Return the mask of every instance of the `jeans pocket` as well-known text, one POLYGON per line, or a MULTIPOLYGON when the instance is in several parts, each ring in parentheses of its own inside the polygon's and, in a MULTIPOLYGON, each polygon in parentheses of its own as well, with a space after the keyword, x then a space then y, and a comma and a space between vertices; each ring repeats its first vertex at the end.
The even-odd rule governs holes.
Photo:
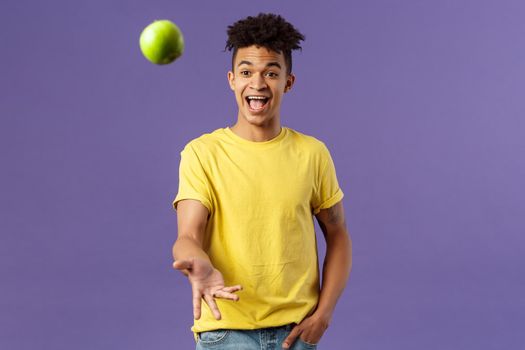
POLYGON ((223 329, 218 329, 220 330, 216 330, 201 332, 198 335, 198 340, 204 344, 217 344, 223 341, 224 341, 227 336, 227 335, 232 331, 223 329))

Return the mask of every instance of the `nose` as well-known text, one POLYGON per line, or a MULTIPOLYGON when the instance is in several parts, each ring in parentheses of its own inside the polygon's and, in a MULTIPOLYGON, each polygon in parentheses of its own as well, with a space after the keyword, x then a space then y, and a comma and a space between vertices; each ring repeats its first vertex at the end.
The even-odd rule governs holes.
POLYGON ((267 87, 266 82, 261 74, 253 74, 250 83, 250 87, 256 90, 261 90, 266 88, 267 87))

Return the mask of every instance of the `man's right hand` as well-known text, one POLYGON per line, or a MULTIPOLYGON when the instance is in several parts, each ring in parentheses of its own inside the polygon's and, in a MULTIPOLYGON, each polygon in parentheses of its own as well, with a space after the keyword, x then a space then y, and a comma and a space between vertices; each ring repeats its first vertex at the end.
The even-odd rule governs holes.
POLYGON ((235 301, 239 300, 239 296, 233 293, 242 289, 240 285, 225 287, 223 276, 208 260, 196 258, 185 260, 177 260, 173 263, 173 267, 178 270, 187 270, 187 275, 192 286, 193 302, 193 311, 195 319, 199 319, 201 315, 201 297, 205 300, 217 320, 221 320, 221 315, 214 298, 218 298, 227 299, 235 301))

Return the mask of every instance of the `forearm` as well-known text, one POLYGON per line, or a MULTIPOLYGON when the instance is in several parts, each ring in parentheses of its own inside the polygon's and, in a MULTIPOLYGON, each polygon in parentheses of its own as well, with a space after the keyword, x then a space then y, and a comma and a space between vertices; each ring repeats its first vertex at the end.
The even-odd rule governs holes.
POLYGON ((318 306, 315 313, 321 314, 330 320, 337 302, 344 289, 350 274, 352 263, 352 244, 351 239, 346 230, 340 234, 333 235, 327 241, 327 247, 323 267, 323 279, 318 306))
MULTIPOLYGON (((196 240, 190 237, 186 236, 180 236, 173 245, 172 252, 174 260, 188 260, 194 258, 198 258, 210 261, 209 257, 205 251, 202 248, 201 244, 196 240)), ((187 270, 181 271, 187 276, 187 270)))

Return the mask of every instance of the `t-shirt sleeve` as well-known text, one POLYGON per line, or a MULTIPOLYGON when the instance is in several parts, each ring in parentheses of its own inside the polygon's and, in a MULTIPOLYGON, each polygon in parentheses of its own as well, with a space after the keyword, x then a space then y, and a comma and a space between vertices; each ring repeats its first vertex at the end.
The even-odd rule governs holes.
POLYGON ((197 154, 189 143, 180 153, 181 157, 179 168, 179 183, 178 192, 173 202, 173 207, 176 211, 178 202, 185 199, 192 199, 199 200, 208 210, 211 214, 213 211, 212 201, 211 199, 209 182, 200 160, 197 154))
POLYGON ((323 143, 323 150, 321 153, 321 159, 319 163, 319 169, 316 170, 317 179, 312 200, 313 215, 318 214, 321 209, 329 208, 339 202, 343 198, 344 194, 340 188, 339 185, 336 174, 335 166, 329 151, 323 143))

